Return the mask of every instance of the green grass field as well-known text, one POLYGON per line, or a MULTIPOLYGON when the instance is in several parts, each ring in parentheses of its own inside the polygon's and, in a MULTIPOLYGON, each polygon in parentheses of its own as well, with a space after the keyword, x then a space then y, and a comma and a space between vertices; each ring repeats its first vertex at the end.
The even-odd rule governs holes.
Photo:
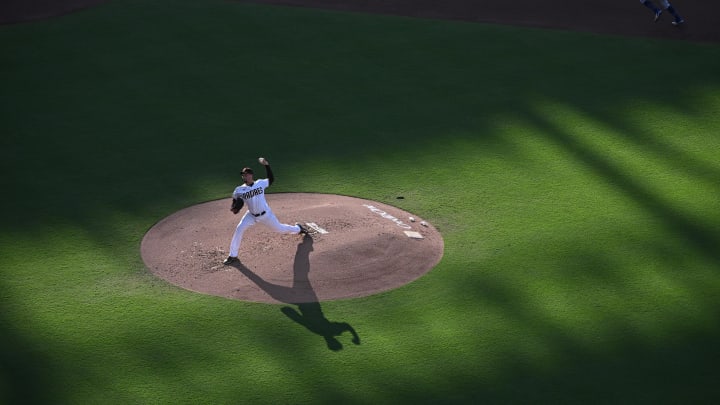
POLYGON ((0 236, 0 403, 252 404, 367 403, 716 403, 720 400, 720 113, 720 46, 242 4, 215 0, 117 0, 95 8, 52 20, 0 27, 0 148, 3 196, 0 236), (284 316, 280 306, 239 302, 183 291, 148 274, 138 252, 142 236, 156 221, 189 205, 229 196, 239 179, 239 169, 262 155, 272 161, 277 180, 272 190, 345 194, 392 204, 428 219, 444 234, 445 257, 428 275, 402 288, 366 298, 320 303, 327 319, 352 324, 363 342, 357 347, 343 334, 344 350, 330 351, 322 338, 284 316))

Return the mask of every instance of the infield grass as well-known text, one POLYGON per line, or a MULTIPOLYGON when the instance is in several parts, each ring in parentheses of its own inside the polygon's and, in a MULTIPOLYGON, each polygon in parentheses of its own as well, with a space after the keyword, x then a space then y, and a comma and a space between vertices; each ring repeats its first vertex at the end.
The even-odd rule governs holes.
POLYGON ((716 403, 720 398, 717 365, 720 354, 720 137, 720 46, 209 1, 166 0, 151 2, 127 0, 42 22, 0 27, 0 119, 3 204, 0 213, 0 403, 28 403, 716 403), (443 233, 446 253, 438 266, 413 284, 371 297, 320 304, 328 320, 349 322, 362 337, 359 347, 342 335, 343 351, 329 351, 323 339, 282 315, 281 306, 246 303, 190 293, 148 275, 138 252, 143 234, 158 220, 189 205, 228 196, 238 181, 239 169, 262 155, 271 159, 278 180, 272 191, 338 193, 389 203, 428 219, 443 233))

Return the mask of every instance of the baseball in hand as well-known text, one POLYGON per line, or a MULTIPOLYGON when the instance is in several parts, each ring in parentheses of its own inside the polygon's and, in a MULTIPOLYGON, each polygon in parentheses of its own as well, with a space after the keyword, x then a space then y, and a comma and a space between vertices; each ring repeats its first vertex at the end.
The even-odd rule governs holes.
POLYGON ((263 165, 266 165, 267 164, 267 160, 263 157, 259 157, 258 160, 259 163, 263 165))

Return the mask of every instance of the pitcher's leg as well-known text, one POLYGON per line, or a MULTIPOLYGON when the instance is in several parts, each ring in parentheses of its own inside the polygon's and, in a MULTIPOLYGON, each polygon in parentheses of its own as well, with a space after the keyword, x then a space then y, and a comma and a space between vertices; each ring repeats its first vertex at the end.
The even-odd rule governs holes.
POLYGON ((299 225, 292 225, 284 224, 280 223, 276 217, 273 212, 269 212, 262 217, 261 222, 275 230, 276 232, 285 233, 299 233, 303 230, 299 225))
POLYGON ((251 226, 255 223, 254 217, 246 212, 237 226, 234 232, 230 245, 229 256, 232 257, 237 257, 238 255, 244 232, 251 226))

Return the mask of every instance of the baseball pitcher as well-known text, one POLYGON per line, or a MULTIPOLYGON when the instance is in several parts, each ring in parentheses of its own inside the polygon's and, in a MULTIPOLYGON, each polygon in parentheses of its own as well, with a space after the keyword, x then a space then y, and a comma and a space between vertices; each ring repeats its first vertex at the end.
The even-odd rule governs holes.
POLYGON ((308 234, 307 229, 300 224, 290 225, 280 223, 268 204, 265 197, 265 191, 274 181, 274 176, 268 161, 261 157, 258 161, 265 167, 267 179, 254 179, 254 171, 247 166, 242 170, 241 175, 244 183, 234 189, 231 209, 234 215, 247 205, 247 210, 236 227, 230 245, 229 255, 222 263, 226 265, 239 261, 238 254, 244 232, 250 227, 258 223, 262 223, 280 233, 287 233, 308 234))

